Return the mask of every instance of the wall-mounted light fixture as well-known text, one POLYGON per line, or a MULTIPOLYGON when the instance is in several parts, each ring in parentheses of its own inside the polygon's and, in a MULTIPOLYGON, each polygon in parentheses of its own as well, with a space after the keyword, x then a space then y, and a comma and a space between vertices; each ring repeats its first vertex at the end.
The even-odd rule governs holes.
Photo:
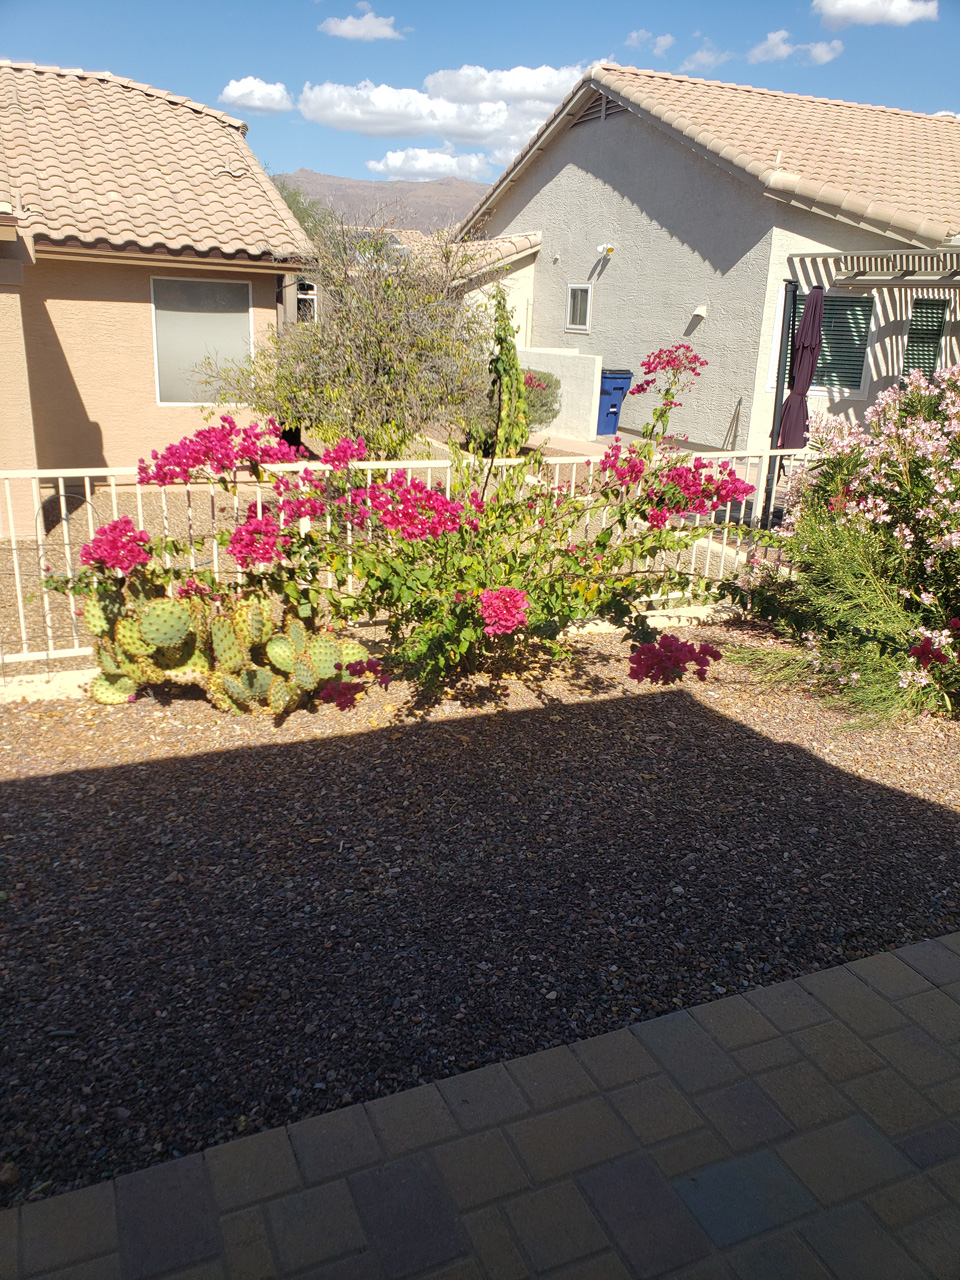
POLYGON ((692 318, 703 319, 707 318, 708 310, 707 304, 699 304, 692 314, 692 318))
POLYGON ((597 246, 597 253, 602 255, 609 256, 614 253, 615 246, 611 244, 602 244, 597 246))

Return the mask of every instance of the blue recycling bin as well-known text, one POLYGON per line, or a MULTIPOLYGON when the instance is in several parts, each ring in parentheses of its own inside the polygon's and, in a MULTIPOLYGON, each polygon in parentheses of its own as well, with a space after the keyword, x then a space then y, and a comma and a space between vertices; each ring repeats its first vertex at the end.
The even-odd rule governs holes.
POLYGON ((597 432, 598 436, 617 435, 620 413, 624 397, 630 389, 633 379, 632 370, 622 370, 602 369, 597 432))

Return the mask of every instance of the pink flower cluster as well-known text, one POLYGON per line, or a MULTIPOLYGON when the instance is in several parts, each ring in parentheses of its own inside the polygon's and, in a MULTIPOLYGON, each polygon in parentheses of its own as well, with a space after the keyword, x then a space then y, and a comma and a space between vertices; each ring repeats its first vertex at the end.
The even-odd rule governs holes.
POLYGON ((629 485, 638 482, 642 477, 646 469, 646 464, 643 458, 639 456, 637 444, 630 442, 625 458, 623 454, 623 446, 618 438, 609 446, 600 463, 600 471, 615 476, 620 483, 629 485))
POLYGON ((697 457, 691 466, 677 466, 666 470, 659 478, 659 486, 652 494, 653 504, 647 515, 648 523, 655 528, 664 528, 670 515, 701 515, 734 501, 741 500, 754 492, 754 487, 737 477, 728 461, 719 462, 716 473, 709 472, 706 461, 697 457))
POLYGON ((529 603, 526 593, 518 588, 485 589, 480 596, 480 612, 485 624, 484 633, 491 636, 511 633, 526 626, 529 603))
POLYGON ((427 538, 439 538, 443 533, 456 532, 461 526, 464 504, 448 499, 441 491, 431 489, 416 477, 408 479, 406 471, 401 469, 389 480, 363 488, 354 489, 343 501, 353 509, 348 511, 347 518, 358 524, 364 524, 370 512, 376 513, 383 527, 398 534, 407 541, 415 541, 427 538))
POLYGON ((136 566, 149 563, 151 557, 146 549, 151 537, 146 531, 137 530, 130 516, 125 515, 98 529, 92 540, 81 549, 80 560, 83 565, 115 569, 126 575, 136 566))
POLYGON ((524 378, 524 387, 529 390, 547 391, 546 385, 539 381, 532 372, 528 372, 524 378))
POLYGON ((929 668, 932 663, 947 665, 949 660, 947 656, 942 649, 934 647, 931 637, 926 636, 923 641, 909 650, 910 656, 914 657, 920 667, 925 671, 929 668))
POLYGON ((255 423, 241 429, 230 415, 222 415, 218 426, 203 428, 191 436, 169 445, 161 452, 151 451, 152 465, 141 458, 138 465, 138 483, 142 485, 154 484, 164 486, 223 474, 247 465, 261 465, 294 462, 308 454, 304 448, 295 449, 280 439, 280 429, 271 417, 264 429, 255 423))
POLYGON ((355 440, 345 436, 337 444, 326 449, 321 456, 321 463, 330 467, 335 471, 341 471, 346 470, 352 461, 363 461, 366 457, 366 446, 364 438, 360 437, 355 440))
POLYGON ((284 473, 276 477, 272 486, 279 499, 277 508, 286 523, 291 523, 302 518, 317 519, 325 514, 326 508, 324 503, 312 486, 315 477, 313 472, 305 468, 298 476, 290 477, 284 473))
MULTIPOLYGON (((187 578, 184 582, 177 587, 177 594, 178 598, 203 597, 210 594, 211 588, 193 578, 187 578)), ((212 599, 218 599, 219 597, 213 595, 212 599)))
POLYGON ((697 679, 704 681, 709 663, 719 661, 722 655, 714 646, 704 643, 697 646, 674 635, 664 634, 654 643, 641 644, 635 649, 630 658, 628 676, 640 682, 648 679, 654 684, 668 685, 682 680, 691 664, 696 667, 695 674, 697 679))
POLYGON ((237 526, 231 535, 227 547, 230 554, 243 569, 272 564, 283 556, 283 548, 290 544, 290 537, 282 534, 280 526, 269 511, 264 511, 260 519, 255 516, 256 506, 252 505, 244 523, 237 526))
MULTIPOLYGON (((643 360, 640 367, 648 377, 629 390, 631 395, 643 394, 657 384, 659 374, 667 374, 668 384, 674 386, 700 376, 700 371, 708 362, 697 355, 687 343, 678 343, 671 347, 660 349, 643 360)), ((666 402, 665 407, 669 408, 680 407, 680 402, 672 399, 666 402)))

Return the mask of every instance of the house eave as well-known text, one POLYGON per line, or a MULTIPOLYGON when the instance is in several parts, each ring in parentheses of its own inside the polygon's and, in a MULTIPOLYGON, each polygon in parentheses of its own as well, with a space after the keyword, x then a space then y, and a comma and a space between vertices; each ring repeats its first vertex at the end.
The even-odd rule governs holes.
POLYGON ((89 247, 77 241, 54 241, 38 235, 34 241, 37 258, 91 262, 114 265, 177 265, 217 271, 261 271, 273 274, 293 273, 303 269, 303 259, 281 258, 269 255, 225 254, 218 250, 200 252, 189 249, 172 250, 161 246, 146 248, 134 245, 116 246, 103 243, 89 247))

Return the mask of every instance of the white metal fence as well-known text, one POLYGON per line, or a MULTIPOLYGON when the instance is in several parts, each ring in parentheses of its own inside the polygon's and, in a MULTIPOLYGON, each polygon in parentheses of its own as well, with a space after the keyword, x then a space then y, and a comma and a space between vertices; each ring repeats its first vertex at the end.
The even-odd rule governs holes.
MULTIPOLYGON (((268 482, 244 481, 235 495, 214 484, 179 484, 160 488, 136 485, 136 468, 0 471, 0 680, 27 664, 69 664, 93 654, 72 597, 47 590, 42 583, 48 571, 73 575, 80 567, 79 552, 98 527, 128 513, 138 527, 184 540, 202 539, 202 552, 191 551, 186 561, 192 568, 208 568, 223 581, 237 576, 232 560, 223 561, 215 534, 232 527, 251 502, 266 502, 274 496, 268 482)), ((741 504, 731 504, 710 516, 691 520, 704 534, 676 565, 715 581, 727 576, 745 557, 750 543, 717 526, 732 520, 754 529, 774 528, 781 519, 785 489, 792 475, 813 460, 808 451, 770 450, 758 453, 709 452, 710 464, 729 459, 738 476, 754 486, 754 493, 741 504)), ((401 468, 450 494, 453 462, 443 459, 351 463, 354 476, 391 475, 401 468)), ((568 456, 545 459, 541 480, 573 490, 600 461, 596 457, 568 456)), ((605 526, 608 514, 603 509, 584 516, 587 537, 605 526)), ((517 460, 500 460, 494 465, 501 470, 517 465, 517 460)), ((270 470, 299 470, 300 463, 270 470)))

